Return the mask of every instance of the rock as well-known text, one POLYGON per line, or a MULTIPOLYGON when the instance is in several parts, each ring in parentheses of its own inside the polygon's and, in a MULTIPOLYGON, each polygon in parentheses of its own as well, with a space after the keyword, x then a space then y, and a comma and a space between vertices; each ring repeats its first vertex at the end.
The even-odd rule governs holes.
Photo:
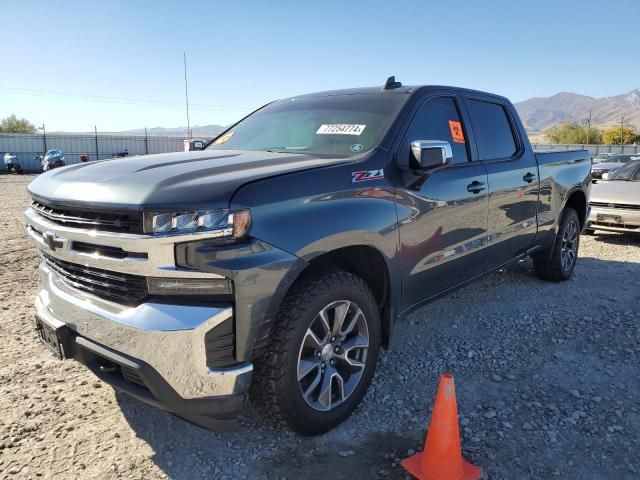
POLYGON ((355 452, 352 450, 348 450, 344 451, 341 451, 337 454, 341 457, 349 457, 355 455, 355 452))
POLYGON ((533 428, 532 424, 528 422, 525 422, 522 426, 523 429, 526 430, 532 430, 533 428))
POLYGON ((484 418, 490 419, 496 417, 497 413, 496 415, 496 411, 491 409, 483 413, 484 418))
POLYGON ((494 374, 491 374, 491 380, 498 383, 502 381, 502 377, 496 373, 492 373, 494 374))

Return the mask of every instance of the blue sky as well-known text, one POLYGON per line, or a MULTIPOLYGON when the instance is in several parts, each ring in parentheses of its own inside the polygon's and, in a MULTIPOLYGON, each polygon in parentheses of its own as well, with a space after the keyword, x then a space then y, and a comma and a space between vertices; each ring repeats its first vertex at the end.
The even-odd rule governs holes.
POLYGON ((99 130, 110 131, 141 127, 185 125, 182 53, 188 53, 191 124, 227 124, 267 101, 306 92, 356 86, 381 85, 391 73, 405 84, 450 84, 491 91, 516 101, 568 91, 599 97, 619 94, 640 87, 640 4, 637 0, 603 1, 444 1, 408 0, 402 2, 354 1, 292 1, 230 2, 108 1, 104 2, 1 0, 3 46, 0 50, 0 118, 13 113, 54 130, 87 131, 97 125, 99 130))

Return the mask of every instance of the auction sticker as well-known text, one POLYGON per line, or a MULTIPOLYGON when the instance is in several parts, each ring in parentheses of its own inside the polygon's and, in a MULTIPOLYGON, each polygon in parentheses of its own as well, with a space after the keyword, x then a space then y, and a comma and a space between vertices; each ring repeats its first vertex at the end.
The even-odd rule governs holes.
POLYGON ((349 124, 322 124, 315 133, 318 134, 345 135, 361 135, 367 125, 349 124))
POLYGON ((465 139, 461 124, 460 122, 456 121, 449 120, 450 131, 452 136, 453 141, 456 143, 465 143, 465 139))

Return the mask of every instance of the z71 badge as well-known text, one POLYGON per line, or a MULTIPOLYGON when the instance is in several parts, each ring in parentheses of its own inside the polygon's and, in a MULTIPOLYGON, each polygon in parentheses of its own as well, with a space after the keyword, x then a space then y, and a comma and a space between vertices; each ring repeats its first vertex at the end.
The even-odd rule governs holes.
POLYGON ((352 183, 367 181, 376 180, 384 178, 384 169, 375 169, 377 170, 362 171, 358 171, 352 172, 352 183))

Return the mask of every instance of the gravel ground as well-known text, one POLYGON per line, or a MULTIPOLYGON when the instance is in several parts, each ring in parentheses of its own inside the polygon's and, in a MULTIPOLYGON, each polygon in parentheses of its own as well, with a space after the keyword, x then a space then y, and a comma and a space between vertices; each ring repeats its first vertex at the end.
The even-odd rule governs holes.
POLYGON ((530 261, 523 261, 415 312, 396 327, 393 350, 382 353, 374 383, 360 408, 346 423, 326 435, 314 438, 302 438, 281 428, 248 405, 236 432, 221 434, 208 432, 126 396, 97 381, 85 368, 71 361, 58 362, 40 346, 33 328, 33 298, 36 292, 37 254, 26 238, 21 213, 28 203, 25 187, 32 177, 1 176, 0 183, 4 208, 0 212, 3 248, 0 254, 0 428, 0 478, 126 478, 307 479, 407 478, 398 461, 421 447, 439 375, 448 370, 455 376, 465 457, 484 468, 487 478, 505 479, 548 478, 638 478, 640 471, 640 333, 637 295, 640 285, 640 239, 613 233, 583 238, 574 280, 561 284, 543 283, 534 277, 530 261))

